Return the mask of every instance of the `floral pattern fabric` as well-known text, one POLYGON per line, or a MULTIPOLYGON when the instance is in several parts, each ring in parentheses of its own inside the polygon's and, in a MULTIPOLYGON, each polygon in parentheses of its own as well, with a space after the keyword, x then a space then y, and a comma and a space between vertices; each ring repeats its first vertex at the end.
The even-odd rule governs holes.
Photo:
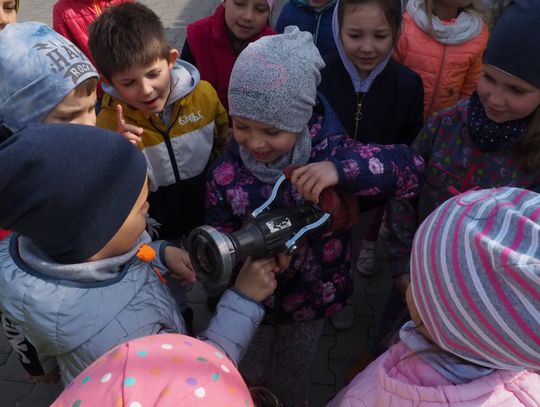
POLYGON ((390 221, 390 229, 389 246, 392 270, 395 275, 409 271, 410 252, 415 231, 422 221, 441 204, 451 197, 472 189, 482 189, 506 186, 527 189, 540 192, 540 178, 532 174, 527 174, 520 166, 513 153, 511 148, 500 148, 495 151, 486 152, 479 149, 470 136, 467 123, 467 111, 468 99, 463 99, 455 106, 442 111, 428 121, 410 148, 423 157, 426 163, 425 181, 416 200, 391 202, 389 211, 390 221))
MULTIPOLYGON (((335 115, 324 100, 320 99, 308 126, 312 137, 312 149, 309 163, 330 160, 335 164, 339 174, 339 188, 366 199, 395 197, 405 199, 414 197, 419 189, 419 176, 424 168, 423 160, 404 145, 368 145, 357 142, 346 136, 335 115)), ((313 235, 301 241, 287 269, 278 275, 278 286, 274 294, 265 301, 268 323, 308 321, 333 315, 341 309, 353 291, 350 264, 349 232, 333 232, 313 235)), ((272 185, 261 182, 245 167, 238 153, 238 145, 232 140, 228 149, 210 169, 207 187, 207 201, 206 222, 224 232, 231 232, 240 228, 251 212, 265 201, 271 193, 272 185)), ((304 198, 289 182, 282 187, 280 199, 273 205, 277 208, 304 204, 304 198)))

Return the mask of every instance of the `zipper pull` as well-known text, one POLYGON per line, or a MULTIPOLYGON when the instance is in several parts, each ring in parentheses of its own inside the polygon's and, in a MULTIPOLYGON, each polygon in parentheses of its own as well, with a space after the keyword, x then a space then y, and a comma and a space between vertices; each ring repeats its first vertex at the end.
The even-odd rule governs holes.
POLYGON ((147 244, 142 244, 137 251, 136 256, 142 261, 148 263, 162 284, 167 284, 166 280, 161 274, 150 262, 155 258, 156 254, 155 250, 151 246, 147 244))
POLYGON ((365 97, 365 93, 357 93, 357 110, 354 115, 355 123, 355 130, 354 137, 355 141, 357 138, 357 134, 359 125, 363 117, 363 115, 362 110, 361 112, 363 99, 365 97))

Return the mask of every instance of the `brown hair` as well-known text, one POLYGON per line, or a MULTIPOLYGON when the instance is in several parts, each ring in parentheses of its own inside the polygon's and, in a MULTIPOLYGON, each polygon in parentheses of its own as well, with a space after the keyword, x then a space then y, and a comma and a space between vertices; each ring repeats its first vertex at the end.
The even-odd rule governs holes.
MULTIPOLYGON (((480 15, 487 22, 487 16, 484 8, 482 4, 482 0, 472 0, 470 5, 462 9, 473 14, 480 15)), ((430 29, 431 34, 434 35, 433 26, 434 5, 437 0, 424 0, 424 10, 426 14, 428 21, 430 29)))
POLYGON ((87 97, 93 94, 96 90, 98 80, 94 77, 85 80, 74 88, 73 90, 75 98, 76 97, 87 97))
POLYGON ((514 156, 521 164, 525 172, 536 175, 540 173, 540 107, 539 105, 533 113, 529 122, 527 132, 524 138, 514 146, 513 150, 514 156))
POLYGON ((112 76, 116 73, 125 71, 135 66, 147 66, 161 59, 169 59, 170 47, 166 39, 165 30, 159 17, 149 8, 139 3, 128 2, 109 7, 89 26, 89 39, 88 44, 98 70, 103 76, 110 81, 112 76))
POLYGON ((392 33, 392 41, 395 46, 399 35, 402 19, 402 15, 401 0, 340 0, 338 7, 338 20, 339 30, 341 31, 345 14, 349 6, 355 6, 367 4, 373 4, 382 8, 385 17, 391 27, 392 33))

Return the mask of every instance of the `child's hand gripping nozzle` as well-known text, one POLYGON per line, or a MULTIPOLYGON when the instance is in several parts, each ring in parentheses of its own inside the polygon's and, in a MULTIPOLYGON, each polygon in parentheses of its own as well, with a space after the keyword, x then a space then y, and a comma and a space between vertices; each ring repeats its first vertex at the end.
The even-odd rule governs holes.
POLYGON ((198 279, 209 294, 219 293, 229 284, 232 271, 239 262, 249 256, 257 258, 271 257, 283 252, 293 255, 297 248, 297 242, 309 234, 345 230, 357 222, 358 214, 358 205, 355 197, 333 187, 327 188, 321 193, 319 205, 307 202, 305 204, 272 210, 271 206, 276 199, 283 183, 289 179, 293 169, 287 170, 276 182, 269 198, 258 208, 253 211, 250 217, 239 230, 231 233, 223 233, 208 225, 195 228, 188 236, 188 251, 198 279))

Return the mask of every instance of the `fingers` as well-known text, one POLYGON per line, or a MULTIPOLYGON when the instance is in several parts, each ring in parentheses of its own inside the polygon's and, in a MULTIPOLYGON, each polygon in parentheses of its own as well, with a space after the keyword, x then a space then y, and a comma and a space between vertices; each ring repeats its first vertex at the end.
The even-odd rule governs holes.
POLYGON ((275 272, 280 272, 284 270, 289 266, 292 256, 288 255, 284 253, 279 253, 274 259, 277 264, 278 271, 275 272))
POLYGON ((119 104, 116 105, 117 127, 119 132, 125 127, 125 120, 123 114, 123 109, 121 105, 119 104))
POLYGON ((117 131, 131 142, 134 144, 141 142, 141 137, 144 131, 143 128, 126 123, 125 119, 123 115, 123 109, 121 105, 117 103, 116 107, 117 125, 117 131))

